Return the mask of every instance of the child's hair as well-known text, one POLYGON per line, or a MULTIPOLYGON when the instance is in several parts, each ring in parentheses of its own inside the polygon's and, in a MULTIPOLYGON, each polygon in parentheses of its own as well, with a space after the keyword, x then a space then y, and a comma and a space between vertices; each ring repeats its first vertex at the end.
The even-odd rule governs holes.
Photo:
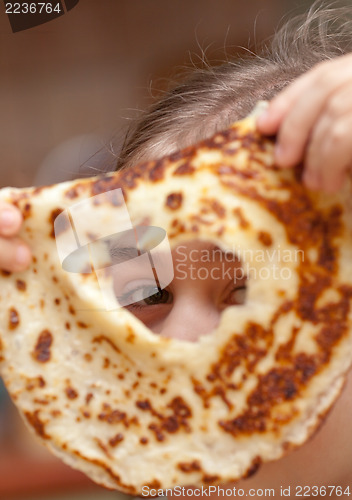
POLYGON ((166 93, 164 97, 141 116, 127 134, 117 165, 117 169, 133 166, 140 161, 155 159, 189 145, 212 135, 217 131, 246 116, 258 100, 269 100, 288 84, 317 63, 352 51, 352 7, 335 7, 318 2, 314 3, 307 14, 297 16, 287 22, 272 38, 269 46, 265 45, 259 54, 251 57, 243 58, 217 66, 194 70, 186 80, 166 93))

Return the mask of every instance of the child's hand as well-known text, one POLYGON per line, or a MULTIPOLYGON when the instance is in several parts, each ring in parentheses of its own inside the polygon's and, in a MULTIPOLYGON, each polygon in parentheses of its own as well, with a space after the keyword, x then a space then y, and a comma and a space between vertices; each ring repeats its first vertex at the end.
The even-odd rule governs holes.
POLYGON ((31 254, 30 250, 26 244, 20 240, 17 236, 22 224, 22 214, 16 208, 9 204, 0 201, 0 269, 13 272, 18 272, 27 268, 31 259, 31 254))
POLYGON ((272 135, 277 134, 277 143, 275 151, 275 158, 278 165, 284 167, 291 167, 303 161, 304 167, 303 181, 308 188, 315 189, 321 189, 327 192, 334 192, 341 187, 345 179, 346 173, 352 166, 352 53, 319 64, 295 81, 282 91, 270 102, 268 110, 258 118, 257 123, 258 130, 265 135, 272 135))

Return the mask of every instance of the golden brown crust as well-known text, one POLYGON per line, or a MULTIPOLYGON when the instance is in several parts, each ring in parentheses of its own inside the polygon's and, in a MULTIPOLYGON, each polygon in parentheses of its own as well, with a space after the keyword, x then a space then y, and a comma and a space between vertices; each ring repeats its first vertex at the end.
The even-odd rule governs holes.
MULTIPOLYGON (((4 381, 31 428, 58 455, 105 486, 137 495, 144 484, 157 489, 183 484, 216 484, 253 475, 263 461, 276 460, 311 436, 338 395, 351 360, 352 246, 348 185, 342 194, 324 197, 307 191, 300 182, 301 168, 291 171, 278 169, 273 162, 273 141, 258 136, 251 121, 244 121, 204 142, 154 162, 147 162, 129 170, 65 184, 25 190, 2 190, 0 198, 16 204, 25 216, 23 236, 33 248, 34 258, 30 271, 19 276, 2 272, 0 278, 4 311, 0 313, 0 360, 4 381), (254 275, 277 266, 279 277, 266 280, 249 274, 246 304, 226 310, 216 332, 194 344, 156 337, 126 310, 106 313, 95 275, 84 269, 79 273, 65 273, 57 259, 54 235, 66 237, 72 228, 69 215, 57 226, 56 218, 74 204, 100 194, 91 204, 91 211, 111 215, 123 207, 118 194, 103 194, 121 188, 133 225, 150 225, 165 228, 172 248, 198 237, 237 254, 243 266, 249 264, 254 275), (280 275, 284 270, 290 277, 280 275)), ((89 242, 100 238, 101 227, 93 227, 88 217, 84 235, 89 242)))

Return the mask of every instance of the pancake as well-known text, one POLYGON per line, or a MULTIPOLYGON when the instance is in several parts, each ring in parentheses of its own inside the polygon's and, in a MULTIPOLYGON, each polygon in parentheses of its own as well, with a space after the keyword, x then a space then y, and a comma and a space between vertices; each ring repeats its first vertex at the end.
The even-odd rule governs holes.
POLYGON ((12 399, 32 432, 56 455, 103 486, 140 496, 144 485, 162 490, 179 485, 212 485, 245 477, 255 472, 262 462, 275 460, 304 443, 316 431, 341 391, 351 360, 352 241, 350 180, 339 194, 329 195, 309 191, 301 184, 301 168, 280 170, 273 162, 273 140, 261 137, 255 130, 255 118, 249 117, 203 142, 156 161, 147 162, 130 169, 93 178, 38 188, 0 190, 0 199, 18 206, 25 220, 20 235, 33 249, 33 261, 28 271, 15 274, 2 271, 0 278, 0 371, 12 399), (193 343, 156 335, 140 321, 116 297, 114 266, 126 266, 131 258, 142 259, 161 287, 169 285, 173 275, 170 250, 195 240, 205 242, 237 255, 248 277, 245 304, 227 307, 216 330, 193 343), (112 259, 112 246, 134 248, 134 254, 117 262, 112 259), (167 259, 167 265, 156 266, 161 251, 167 259))

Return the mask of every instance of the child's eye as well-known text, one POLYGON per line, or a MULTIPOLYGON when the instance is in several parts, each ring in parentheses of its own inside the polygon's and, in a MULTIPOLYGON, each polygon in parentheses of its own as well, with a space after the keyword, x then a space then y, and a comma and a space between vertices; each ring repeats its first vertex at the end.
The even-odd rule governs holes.
POLYGON ((157 287, 149 285, 145 285, 143 286, 139 286, 119 296, 118 299, 121 305, 130 305, 130 307, 143 307, 161 304, 168 304, 172 302, 173 298, 172 293, 165 289, 163 290, 157 287))
POLYGON ((245 303, 246 295, 246 286, 244 285, 242 286, 233 288, 227 296, 224 302, 227 305, 240 305, 245 303))

